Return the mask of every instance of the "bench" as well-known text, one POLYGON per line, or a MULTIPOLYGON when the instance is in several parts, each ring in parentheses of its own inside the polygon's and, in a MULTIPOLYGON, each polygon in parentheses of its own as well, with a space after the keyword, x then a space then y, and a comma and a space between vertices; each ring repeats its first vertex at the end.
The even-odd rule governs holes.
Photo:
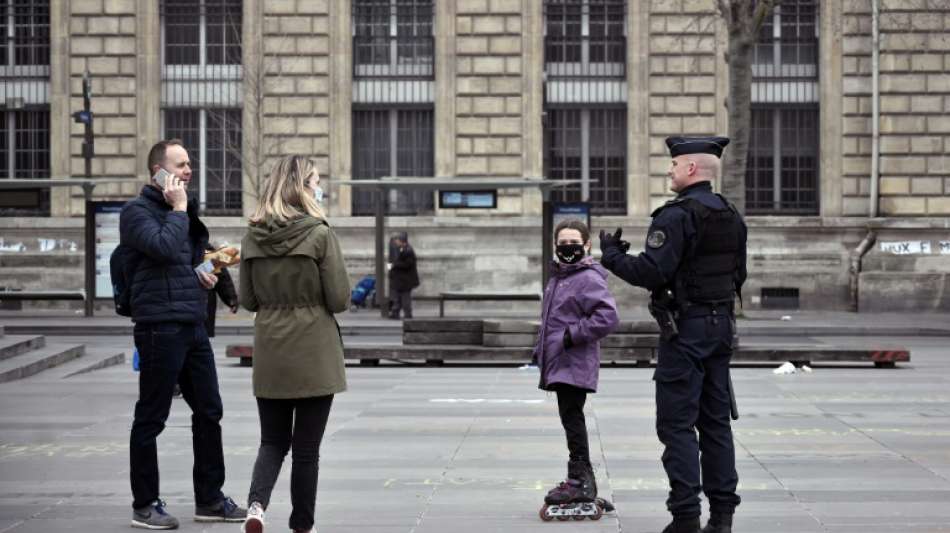
POLYGON ((448 291, 439 293, 439 317, 444 317, 444 305, 445 301, 541 301, 541 294, 536 292, 460 292, 448 291))
POLYGON ((80 301, 85 300, 85 291, 79 290, 57 290, 35 291, 5 290, 0 291, 0 301, 6 300, 13 301, 41 300, 44 301, 59 301, 63 300, 80 301))

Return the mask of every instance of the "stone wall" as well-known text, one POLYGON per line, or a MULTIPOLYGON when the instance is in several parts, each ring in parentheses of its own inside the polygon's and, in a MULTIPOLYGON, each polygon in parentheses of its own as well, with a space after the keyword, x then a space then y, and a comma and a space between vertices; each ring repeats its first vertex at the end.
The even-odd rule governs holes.
MULTIPOLYGON (((879 215, 884 216, 950 215, 950 160, 946 155, 950 147, 950 5, 945 0, 894 0, 881 2, 880 20, 880 192, 879 215)), ((866 215, 869 210, 871 136, 871 9, 869 0, 853 0, 844 3, 844 164, 843 177, 844 210, 846 215, 866 215)))
MULTIPOLYGON (((523 126, 523 90, 522 70, 533 67, 522 63, 522 42, 523 2, 519 0, 469 0, 457 4, 455 34, 456 76, 456 152, 455 175, 462 177, 501 177, 522 176, 523 126)), ((522 208, 521 191, 516 191, 509 194, 499 194, 499 212, 520 213, 522 208)))
POLYGON ((246 140, 259 159, 249 166, 253 185, 254 174, 264 179, 274 160, 288 154, 309 154, 325 174, 329 168, 330 150, 330 21, 328 0, 299 2, 292 0, 262 0, 260 4, 263 14, 262 55, 245 62, 246 108, 262 107, 261 134, 260 141, 246 140))
MULTIPOLYGON (((652 0, 649 18, 649 81, 650 183, 651 211, 671 197, 667 175, 670 163, 670 157, 664 141, 670 135, 694 135, 699 136, 725 134, 724 128, 717 121, 717 80, 717 62, 721 56, 716 37, 717 26, 721 24, 714 2, 710 0, 652 0)), ((629 161, 631 165, 643 164, 637 161, 629 161)))
MULTIPOLYGON (((540 291, 541 267, 540 220, 536 217, 509 217, 475 218, 453 217, 389 217, 387 232, 406 230, 417 253, 422 283, 417 295, 436 295, 442 291, 540 291)), ((867 233, 865 220, 851 218, 781 217, 749 217, 750 236, 748 260, 749 278, 743 290, 745 308, 756 309, 762 306, 762 288, 798 288, 801 308, 813 310, 847 310, 851 308, 849 261, 854 250, 867 233)), ((950 266, 936 244, 950 239, 950 218, 920 218, 912 220, 875 222, 879 242, 864 259, 859 290, 862 310, 880 311, 901 309, 921 311, 950 310, 950 266), (880 242, 915 241, 931 242, 930 250, 900 255, 882 250, 880 242)), ((0 286, 27 289, 76 289, 82 287, 82 220, 74 218, 28 219, 0 219, 0 233, 5 247, 21 243, 24 250, 0 252, 0 286), (54 249, 41 252, 39 239, 50 239, 56 242, 54 249)), ((330 220, 341 241, 352 286, 364 275, 374 274, 374 231, 372 218, 344 217, 330 220)), ((239 243, 245 231, 246 221, 237 217, 218 217, 205 220, 216 242, 239 243)), ((610 276, 610 288, 622 309, 642 311, 648 293, 610 276)), ((622 227, 636 244, 647 231, 647 221, 632 222, 619 216, 597 220, 600 227, 622 227)))
MULTIPOLYGON (((89 70, 92 82, 92 95, 93 129, 95 136, 95 156, 92 160, 92 176, 99 178, 129 178, 141 173, 137 167, 137 93, 140 88, 137 83, 136 0, 74 0, 66 3, 68 7, 67 20, 52 20, 52 24, 68 24, 67 68, 68 72, 69 113, 83 109, 83 72, 89 70)), ((81 149, 83 139, 84 125, 75 123, 69 115, 51 117, 51 133, 66 127, 69 131, 69 160, 64 170, 74 177, 84 177, 84 162, 81 149)), ((123 198, 137 191, 139 183, 102 184, 95 189, 97 198, 123 198)), ((82 192, 79 188, 72 188, 67 205, 61 203, 53 207, 54 214, 81 214, 84 208, 82 192)))

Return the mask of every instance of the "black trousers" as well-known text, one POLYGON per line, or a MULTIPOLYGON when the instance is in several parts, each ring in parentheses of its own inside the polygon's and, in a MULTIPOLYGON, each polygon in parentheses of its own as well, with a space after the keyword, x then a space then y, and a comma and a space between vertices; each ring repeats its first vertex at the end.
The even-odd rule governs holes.
POLYGON ((741 500, 736 493, 738 479, 730 416, 729 369, 734 331, 734 317, 721 314, 686 318, 678 320, 679 335, 670 341, 663 341, 659 344, 657 368, 654 377, 656 382, 657 434, 665 449, 662 459, 671 486, 666 506, 674 516, 691 517, 700 515, 700 490, 708 497, 711 513, 732 514, 741 500))
POLYGON ((398 318, 401 310, 402 310, 404 318, 412 318, 413 315, 412 304, 411 290, 401 291, 397 291, 393 290, 391 296, 391 302, 390 315, 393 317, 398 318))
POLYGON ((294 529, 309 530, 314 524, 315 506, 318 476, 319 450, 329 416, 333 395, 299 399, 273 399, 257 398, 261 429, 261 443, 254 467, 248 500, 248 504, 259 501, 266 510, 286 453, 292 449, 291 496, 292 510, 289 520, 289 528, 294 529))
POLYGON ((139 323, 134 325, 134 341, 140 357, 139 397, 136 403, 130 438, 130 477, 134 508, 142 508, 160 497, 157 437, 163 430, 170 411, 175 385, 180 384, 182 396, 192 411, 192 432, 194 459, 193 474, 194 497, 197 505, 211 506, 225 498, 221 491, 225 478, 225 470, 220 422, 223 412, 212 348, 203 324, 164 322, 147 324, 139 323))
POLYGON ((579 461, 589 462, 589 444, 584 410, 587 394, 586 390, 566 384, 553 384, 557 396, 560 419, 565 432, 570 461, 579 461))

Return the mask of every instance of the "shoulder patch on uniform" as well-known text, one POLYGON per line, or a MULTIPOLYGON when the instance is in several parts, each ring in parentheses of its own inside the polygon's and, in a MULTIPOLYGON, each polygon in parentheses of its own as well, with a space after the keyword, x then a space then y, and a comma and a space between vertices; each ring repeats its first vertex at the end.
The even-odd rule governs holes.
POLYGON ((667 237, 664 231, 658 229, 651 232, 648 236, 647 241, 647 245, 651 248, 657 249, 661 247, 666 243, 667 237))

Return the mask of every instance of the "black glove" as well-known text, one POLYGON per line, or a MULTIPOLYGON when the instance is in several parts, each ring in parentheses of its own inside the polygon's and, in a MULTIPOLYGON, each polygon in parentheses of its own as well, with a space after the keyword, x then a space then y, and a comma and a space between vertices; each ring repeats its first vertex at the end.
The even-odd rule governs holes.
POLYGON ((570 349, 574 344, 572 339, 570 333, 569 329, 566 329, 564 333, 563 340, 563 345, 565 349, 570 349))
POLYGON ((624 240, 620 240, 619 243, 619 249, 620 249, 622 253, 627 254, 631 246, 629 242, 624 240))
MULTIPOLYGON (((599 234, 600 246, 602 253, 606 253, 610 248, 622 248, 624 241, 621 240, 622 230, 621 228, 617 228, 615 232, 611 234, 603 230, 601 230, 599 234)), ((629 243, 627 243, 627 247, 629 250, 629 243)))

